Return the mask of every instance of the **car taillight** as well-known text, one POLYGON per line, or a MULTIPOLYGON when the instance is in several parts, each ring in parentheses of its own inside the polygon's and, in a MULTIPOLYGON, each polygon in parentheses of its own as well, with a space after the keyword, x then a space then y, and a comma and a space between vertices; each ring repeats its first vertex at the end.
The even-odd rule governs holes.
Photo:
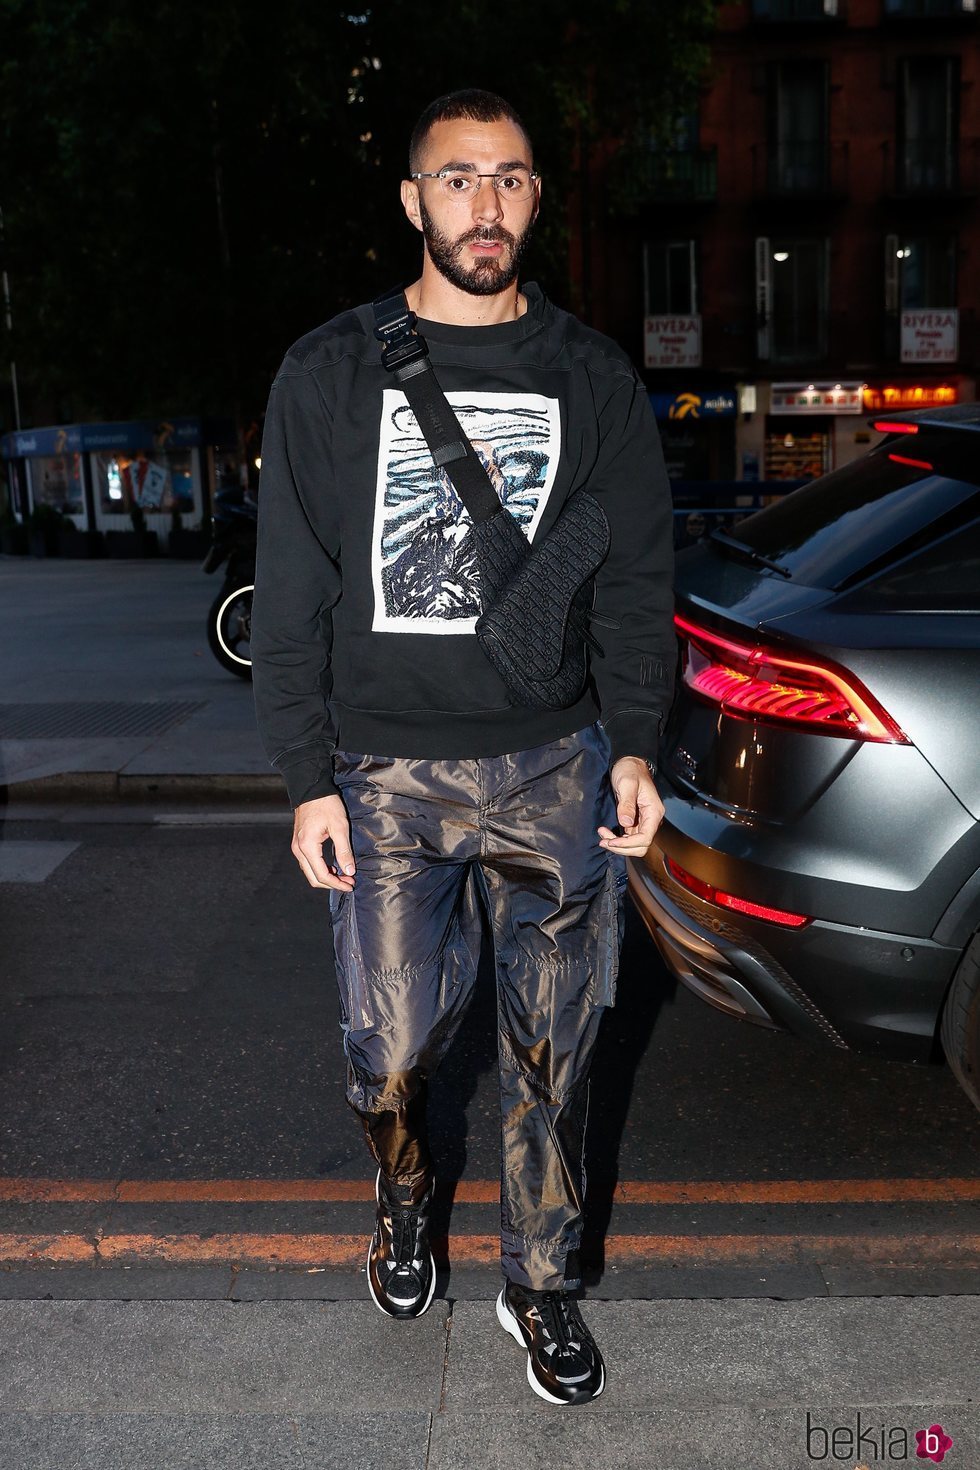
POLYGON ((930 462, 889 452, 887 457, 891 461, 900 464, 928 470, 934 470, 934 465, 930 462))
POLYGON ((680 635, 684 684, 694 693, 717 705, 729 715, 861 740, 910 744, 905 734, 857 678, 842 667, 828 660, 794 656, 772 644, 737 642, 675 615, 674 621, 680 635))
POLYGON ((871 423, 874 430, 885 433, 893 433, 916 434, 919 430, 918 424, 900 421, 876 420, 871 423))
POLYGON ((682 886, 707 901, 736 912, 789 927, 800 928, 812 922, 811 916, 803 915, 748 901, 735 896, 689 873, 665 855, 664 860, 668 872, 682 886))

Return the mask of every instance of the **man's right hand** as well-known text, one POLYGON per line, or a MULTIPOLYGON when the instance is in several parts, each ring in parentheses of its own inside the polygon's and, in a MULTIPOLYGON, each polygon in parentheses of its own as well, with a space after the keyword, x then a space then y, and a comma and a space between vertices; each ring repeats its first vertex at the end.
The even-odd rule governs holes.
POLYGON ((340 795, 329 795, 300 804, 294 810, 294 832, 290 848, 310 886, 317 888, 332 888, 350 891, 354 886, 355 863, 350 844, 350 825, 345 805, 340 795), (323 854, 323 845, 328 838, 332 841, 337 864, 327 864, 323 854))

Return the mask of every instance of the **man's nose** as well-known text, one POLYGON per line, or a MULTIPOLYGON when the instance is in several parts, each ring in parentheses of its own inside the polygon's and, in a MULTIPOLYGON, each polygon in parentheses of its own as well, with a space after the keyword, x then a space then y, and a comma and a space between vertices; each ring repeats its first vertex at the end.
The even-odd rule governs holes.
POLYGON ((473 216, 476 221, 485 222, 499 221, 503 215, 502 203, 491 177, 484 177, 477 180, 478 188, 476 199, 473 208, 473 216))

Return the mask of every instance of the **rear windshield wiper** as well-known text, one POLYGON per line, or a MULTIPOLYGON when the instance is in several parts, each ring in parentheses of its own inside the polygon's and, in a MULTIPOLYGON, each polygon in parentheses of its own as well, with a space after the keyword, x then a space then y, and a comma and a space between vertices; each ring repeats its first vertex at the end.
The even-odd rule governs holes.
POLYGON ((749 545, 732 537, 719 528, 714 528, 708 534, 708 539, 729 549, 734 553, 742 555, 756 564, 761 565, 773 570, 786 578, 792 578, 792 571, 780 563, 767 557, 749 545))

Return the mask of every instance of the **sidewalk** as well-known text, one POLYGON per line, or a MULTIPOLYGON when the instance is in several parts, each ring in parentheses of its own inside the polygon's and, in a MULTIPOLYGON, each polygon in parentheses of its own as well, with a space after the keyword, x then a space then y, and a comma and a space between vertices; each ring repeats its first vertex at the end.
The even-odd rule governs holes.
POLYGON ((220 589, 220 573, 206 577, 195 562, 81 561, 0 557, 0 624, 9 631, 0 650, 0 781, 12 800, 33 796, 82 798, 246 794, 285 803, 284 786, 261 750, 255 725, 250 683, 223 671, 211 653, 206 636, 206 612, 220 589))
POLYGON ((524 1353, 498 1326, 491 1301, 437 1302, 418 1322, 393 1323, 367 1302, 11 1301, 0 1303, 0 1462, 18 1470, 52 1470, 67 1465, 103 1470, 279 1470, 382 1470, 482 1470, 560 1465, 572 1470, 747 1470, 788 1470, 823 1461, 852 1466, 937 1463, 916 1457, 915 1431, 938 1423, 954 1442, 944 1461, 953 1470, 975 1470, 980 1461, 978 1316, 975 1298, 596 1302, 583 1309, 607 1359, 608 1387, 593 1404, 565 1410, 537 1400, 526 1383, 524 1353))

